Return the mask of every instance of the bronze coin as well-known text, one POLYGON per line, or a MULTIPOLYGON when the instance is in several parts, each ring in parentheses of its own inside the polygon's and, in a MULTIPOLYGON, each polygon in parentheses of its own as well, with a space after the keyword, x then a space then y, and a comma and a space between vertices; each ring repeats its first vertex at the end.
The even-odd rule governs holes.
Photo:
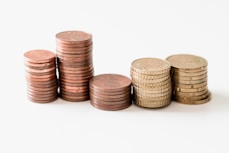
POLYGON ((60 51, 67 52, 71 52, 75 51, 77 52, 89 50, 93 48, 93 43, 92 41, 88 41, 88 43, 84 44, 74 44, 70 45, 72 44, 68 44, 58 43, 57 41, 56 45, 56 49, 60 51))
POLYGON ((131 97, 129 97, 125 99, 115 101, 111 101, 108 99, 109 100, 103 99, 99 99, 95 97, 90 95, 90 100, 96 103, 107 105, 118 105, 126 103, 130 103, 131 99, 131 97))
POLYGON ((112 106, 106 106, 100 105, 96 103, 90 102, 92 106, 96 108, 101 110, 112 111, 116 111, 128 108, 131 104, 130 103, 121 105, 119 106, 114 106, 116 107, 112 106))
POLYGON ((44 63, 52 61, 56 60, 55 59, 55 54, 53 52, 46 50, 30 50, 32 51, 27 51, 24 55, 24 57, 25 61, 35 63, 44 63))
POLYGON ((44 99, 38 99, 40 98, 36 99, 38 98, 32 98, 34 97, 27 96, 30 101, 38 103, 48 103, 53 102, 59 97, 55 96, 57 97, 52 97, 44 99))
POLYGON ((86 44, 92 40, 92 35, 88 33, 81 31, 62 31, 64 32, 57 33, 56 36, 56 40, 57 42, 63 44, 61 43, 68 44, 86 44))
POLYGON ((64 100, 71 102, 80 102, 89 100, 89 96, 73 97, 69 97, 64 95, 60 95, 60 99, 61 98, 64 100))
POLYGON ((125 76, 117 74, 100 74, 102 75, 98 75, 91 78, 89 83, 94 89, 98 89, 102 91, 119 91, 131 85, 131 80, 125 76))
POLYGON ((38 69, 33 69, 26 67, 25 70, 26 72, 31 73, 44 73, 48 72, 46 73, 50 72, 54 72, 56 69, 56 67, 49 68, 40 70, 38 69))
POLYGON ((130 93, 128 93, 121 95, 108 95, 110 96, 106 95, 99 95, 91 91, 90 92, 90 97, 93 97, 97 99, 107 101, 112 101, 110 102, 115 101, 120 101, 124 99, 126 99, 130 97, 130 93))
POLYGON ((91 91, 96 93, 100 95, 116 95, 125 94, 129 92, 131 92, 131 88, 130 87, 124 88, 123 89, 123 90, 113 92, 105 91, 100 91, 99 89, 95 89, 91 86, 89 86, 90 90, 91 91))

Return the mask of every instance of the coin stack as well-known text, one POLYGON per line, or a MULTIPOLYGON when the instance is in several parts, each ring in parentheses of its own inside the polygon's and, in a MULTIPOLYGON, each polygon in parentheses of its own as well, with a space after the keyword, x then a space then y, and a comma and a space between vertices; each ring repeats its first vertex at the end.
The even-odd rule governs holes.
POLYGON ((156 58, 141 58, 132 62, 131 67, 131 75, 134 92, 133 96, 135 104, 142 107, 151 108, 157 108, 164 107, 170 104, 171 102, 171 91, 172 93, 171 85, 170 70, 171 66, 170 63, 164 60, 156 58))
POLYGON ((131 80, 128 78, 122 75, 116 74, 102 74, 94 77, 90 80, 90 99, 91 105, 95 107, 96 108, 104 110, 119 110, 124 109, 130 106, 131 104, 131 80))
POLYGON ((60 81, 60 97, 65 100, 74 102, 85 101, 89 99, 89 81, 91 77, 93 77, 94 70, 92 60, 92 35, 81 31, 64 31, 56 34, 56 51, 58 59, 59 83, 60 81))
POLYGON ((185 54, 180 54, 176 55, 168 56, 167 60, 171 63, 172 67, 172 72, 171 70, 172 77, 173 99, 178 102, 186 104, 200 104, 208 102, 211 98, 211 94, 208 89, 207 84, 207 60, 201 57, 193 55, 185 54))
POLYGON ((50 51, 44 50, 30 50, 32 51, 27 51, 24 55, 25 71, 26 69, 25 74, 27 82, 27 93, 28 99, 34 102, 43 103, 51 102, 56 100, 58 96, 57 90, 58 86, 56 74, 56 58, 54 53, 50 51))

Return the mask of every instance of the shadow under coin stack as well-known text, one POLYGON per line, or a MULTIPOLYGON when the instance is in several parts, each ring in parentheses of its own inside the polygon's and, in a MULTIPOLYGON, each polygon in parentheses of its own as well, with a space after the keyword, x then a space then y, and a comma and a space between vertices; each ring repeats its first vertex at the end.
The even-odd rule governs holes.
POLYGON ((134 92, 133 96, 135 104, 142 107, 151 108, 157 108, 164 107, 170 104, 171 102, 171 94, 172 90, 171 85, 170 71, 171 67, 170 63, 164 60, 159 59, 155 58, 142 58, 136 60, 132 62, 131 67, 131 75, 134 92))
POLYGON ((60 81, 60 97, 65 100, 74 102, 85 101, 89 99, 89 79, 94 75, 94 70, 92 60, 92 35, 81 31, 67 31, 56 34, 56 51, 58 59, 59 83, 60 81))
POLYGON ((26 73, 27 87, 27 95, 29 100, 35 102, 42 103, 46 103, 51 102, 56 100, 58 96, 58 91, 57 93, 58 86, 56 74, 56 61, 55 54, 50 51, 44 50, 33 50, 26 52, 24 55, 24 61, 26 69, 25 75, 26 73))
POLYGON ((131 104, 131 80, 128 78, 124 76, 116 74, 101 74, 103 75, 98 75, 94 77, 90 80, 90 99, 91 105, 95 107, 96 108, 104 110, 119 110, 124 109, 130 106, 131 104))
POLYGON ((186 104, 200 104, 208 102, 211 98, 211 94, 208 90, 207 83, 207 61, 203 58, 198 56, 186 54, 180 54, 176 55, 170 56, 166 59, 170 62, 172 66, 172 72, 171 70, 172 77, 173 95, 173 99, 178 102, 186 104))

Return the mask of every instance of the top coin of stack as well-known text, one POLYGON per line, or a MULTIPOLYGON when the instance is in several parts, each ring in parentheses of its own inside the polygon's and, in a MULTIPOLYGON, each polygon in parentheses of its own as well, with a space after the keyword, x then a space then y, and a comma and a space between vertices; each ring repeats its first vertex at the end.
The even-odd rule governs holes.
POLYGON ((94 75, 94 70, 92 60, 92 35, 81 31, 64 31, 56 34, 56 51, 58 59, 58 66, 60 86, 60 95, 64 100, 76 102, 80 101, 84 101, 89 99, 89 79, 94 75))
POLYGON ((58 86, 57 82, 56 71, 56 61, 55 54, 50 51, 44 50, 30 50, 32 51, 27 51, 24 55, 24 62, 26 67, 26 71, 27 89, 27 93, 28 99, 34 102, 44 103, 51 102, 57 99, 58 94, 57 91, 58 86))
POLYGON ((172 72, 171 70, 172 76, 173 98, 175 100, 181 103, 188 104, 200 104, 208 102, 211 98, 211 94, 208 90, 207 83, 207 63, 206 59, 203 58, 198 56, 186 54, 180 54, 176 55, 168 56, 167 60, 171 63, 172 67, 172 72))
POLYGON ((93 77, 90 81, 90 93, 91 105, 99 109, 106 110, 119 110, 124 109, 130 106, 131 104, 131 80, 128 78, 124 76, 117 74, 103 74, 93 77))
POLYGON ((170 104, 171 102, 171 93, 172 91, 171 86, 170 69, 171 67, 169 62, 156 58, 142 58, 136 60, 132 62, 131 67, 131 74, 132 82, 134 90, 134 100, 135 104, 136 104, 143 107, 152 108, 157 108, 164 107, 170 104))

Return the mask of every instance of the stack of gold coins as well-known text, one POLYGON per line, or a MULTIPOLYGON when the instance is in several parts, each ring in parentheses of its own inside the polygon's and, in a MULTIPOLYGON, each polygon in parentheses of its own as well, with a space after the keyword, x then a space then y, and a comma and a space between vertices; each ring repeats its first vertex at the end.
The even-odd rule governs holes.
POLYGON ((171 73, 172 77, 173 99, 178 102, 186 104, 200 104, 208 102, 211 98, 211 94, 208 89, 207 84, 207 64, 208 66, 207 60, 201 57, 193 55, 185 54, 179 54, 177 55, 173 55, 168 57, 167 60, 171 63, 172 69, 171 73))
POLYGON ((60 81, 60 97, 65 100, 75 102, 81 101, 85 101, 89 99, 89 81, 92 76, 93 78, 94 70, 92 60, 92 35, 88 33, 80 31, 66 31, 56 34, 56 51, 58 59, 59 83, 60 81))
POLYGON ((24 55, 24 60, 26 68, 26 72, 27 88, 27 93, 28 99, 34 102, 43 103, 51 102, 57 99, 58 95, 57 91, 58 87, 57 79, 56 74, 56 61, 55 55, 53 52, 45 50, 30 50, 32 51, 27 51, 24 55))
POLYGON ((157 108, 164 107, 170 104, 171 102, 171 94, 172 90, 171 87, 171 83, 170 72, 171 66, 169 62, 161 59, 155 58, 142 58, 136 60, 132 62, 131 67, 131 75, 134 92, 133 98, 136 105, 143 107, 150 108, 157 108))

